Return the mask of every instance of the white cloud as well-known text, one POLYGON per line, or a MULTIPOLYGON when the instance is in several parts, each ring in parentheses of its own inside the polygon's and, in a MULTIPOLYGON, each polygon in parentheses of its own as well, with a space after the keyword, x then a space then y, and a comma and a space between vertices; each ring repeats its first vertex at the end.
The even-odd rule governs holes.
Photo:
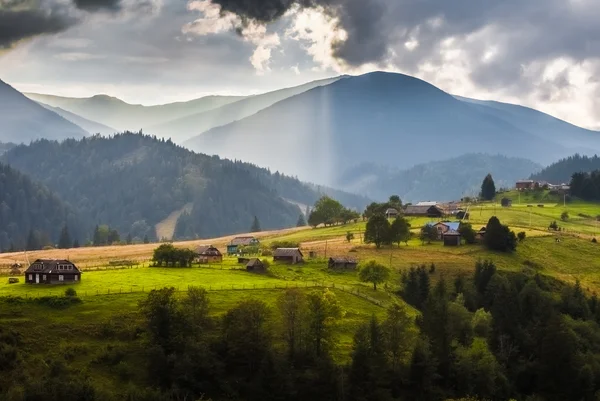
POLYGON ((82 61, 94 60, 106 58, 104 56, 90 53, 80 52, 64 52, 60 53, 54 55, 55 58, 65 61, 73 62, 82 61))

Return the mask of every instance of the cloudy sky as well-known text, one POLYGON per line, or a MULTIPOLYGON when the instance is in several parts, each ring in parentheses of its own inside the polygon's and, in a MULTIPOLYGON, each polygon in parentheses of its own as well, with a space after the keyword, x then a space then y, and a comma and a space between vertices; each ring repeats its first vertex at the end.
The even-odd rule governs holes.
POLYGON ((340 74, 355 74, 375 70, 395 71, 418 76, 453 94, 519 103, 537 108, 582 126, 600 130, 600 0, 174 0, 0 0, 0 78, 21 90, 80 97, 103 93, 134 103, 153 104, 190 99, 208 94, 245 94, 262 92, 340 74))

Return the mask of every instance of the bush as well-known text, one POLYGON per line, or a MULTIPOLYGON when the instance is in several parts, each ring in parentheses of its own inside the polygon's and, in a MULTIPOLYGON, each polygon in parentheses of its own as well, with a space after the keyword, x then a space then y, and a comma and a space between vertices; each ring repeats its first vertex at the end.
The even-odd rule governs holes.
POLYGON ((517 233, 517 237, 519 241, 519 242, 523 242, 526 238, 526 233, 524 231, 517 233))
POLYGON ((301 245, 297 242, 289 241, 273 241, 270 246, 271 250, 275 250, 279 248, 299 248, 300 246, 301 245))
POLYGON ((266 257, 272 256, 273 254, 273 252, 269 249, 263 249, 261 253, 261 256, 266 257))
POLYGON ((567 211, 563 211, 565 212, 562 212, 561 217, 560 217, 562 221, 566 221, 569 220, 569 213, 567 211))
POLYGON ((559 227, 556 221, 552 221, 549 226, 549 230, 559 231, 559 227))
POLYGON ((65 296, 61 297, 57 296, 46 296, 42 297, 33 299, 33 302, 42 305, 48 306, 57 309, 64 309, 72 305, 76 304, 81 303, 81 299, 75 296, 65 296))
POLYGON ((67 288, 65 291, 65 296, 68 297, 73 297, 77 296, 77 293, 75 289, 71 288, 67 288))
POLYGON ((593 243, 597 243, 597 242, 596 238, 592 238, 591 242, 593 243))

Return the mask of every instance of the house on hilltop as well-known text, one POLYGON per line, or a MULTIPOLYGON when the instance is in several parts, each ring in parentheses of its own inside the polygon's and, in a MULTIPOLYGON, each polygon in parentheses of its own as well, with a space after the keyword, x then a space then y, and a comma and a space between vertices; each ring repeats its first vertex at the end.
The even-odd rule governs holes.
POLYGON ((277 262, 281 262, 293 264, 299 263, 303 262, 303 255, 299 248, 277 248, 273 254, 273 260, 277 262))
POLYGON ((385 212, 385 214, 386 218, 390 219, 391 218, 397 218, 399 215, 399 211, 393 208, 388 208, 385 212))
POLYGON ((404 212, 405 216, 409 216, 416 217, 418 216, 423 217, 436 217, 440 218, 445 215, 445 211, 440 206, 436 205, 410 205, 405 208, 404 212))
POLYGON ((223 261, 223 256, 221 252, 215 247, 211 245, 202 245, 197 248, 195 252, 197 256, 198 263, 219 263, 223 261))
POLYGON ((260 244, 259 240, 252 236, 240 236, 232 239, 230 243, 227 246, 227 255, 233 255, 237 253, 240 247, 245 246, 259 246, 260 244))
POLYGON ((521 180, 517 181, 515 186, 517 190, 527 190, 534 189, 535 185, 536 185, 535 181, 531 180, 521 180))
POLYGON ((330 257, 328 263, 328 267, 331 269, 356 269, 358 264, 358 261, 354 259, 343 257, 330 257))
POLYGON ((81 272, 74 263, 67 260, 38 259, 32 263, 25 272, 25 282, 31 284, 59 284, 76 283, 81 281, 81 272))

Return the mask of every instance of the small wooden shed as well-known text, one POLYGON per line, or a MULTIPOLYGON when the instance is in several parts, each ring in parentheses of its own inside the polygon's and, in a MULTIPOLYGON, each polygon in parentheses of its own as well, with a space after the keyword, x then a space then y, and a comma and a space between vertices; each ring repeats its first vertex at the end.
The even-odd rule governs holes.
POLYGON ((451 230, 443 234, 443 240, 444 246, 460 246, 461 244, 461 234, 457 231, 451 230))
POLYGON ((303 255, 299 248, 277 248, 273 254, 273 260, 277 262, 281 262, 293 264, 299 263, 303 262, 303 255))
POLYGON ((330 257, 328 263, 328 267, 331 269, 356 269, 358 264, 358 260, 345 257, 330 257))
POLYGON ((262 272, 266 271, 264 263, 261 260, 257 258, 252 258, 246 265, 246 267, 247 271, 258 272, 262 272))

